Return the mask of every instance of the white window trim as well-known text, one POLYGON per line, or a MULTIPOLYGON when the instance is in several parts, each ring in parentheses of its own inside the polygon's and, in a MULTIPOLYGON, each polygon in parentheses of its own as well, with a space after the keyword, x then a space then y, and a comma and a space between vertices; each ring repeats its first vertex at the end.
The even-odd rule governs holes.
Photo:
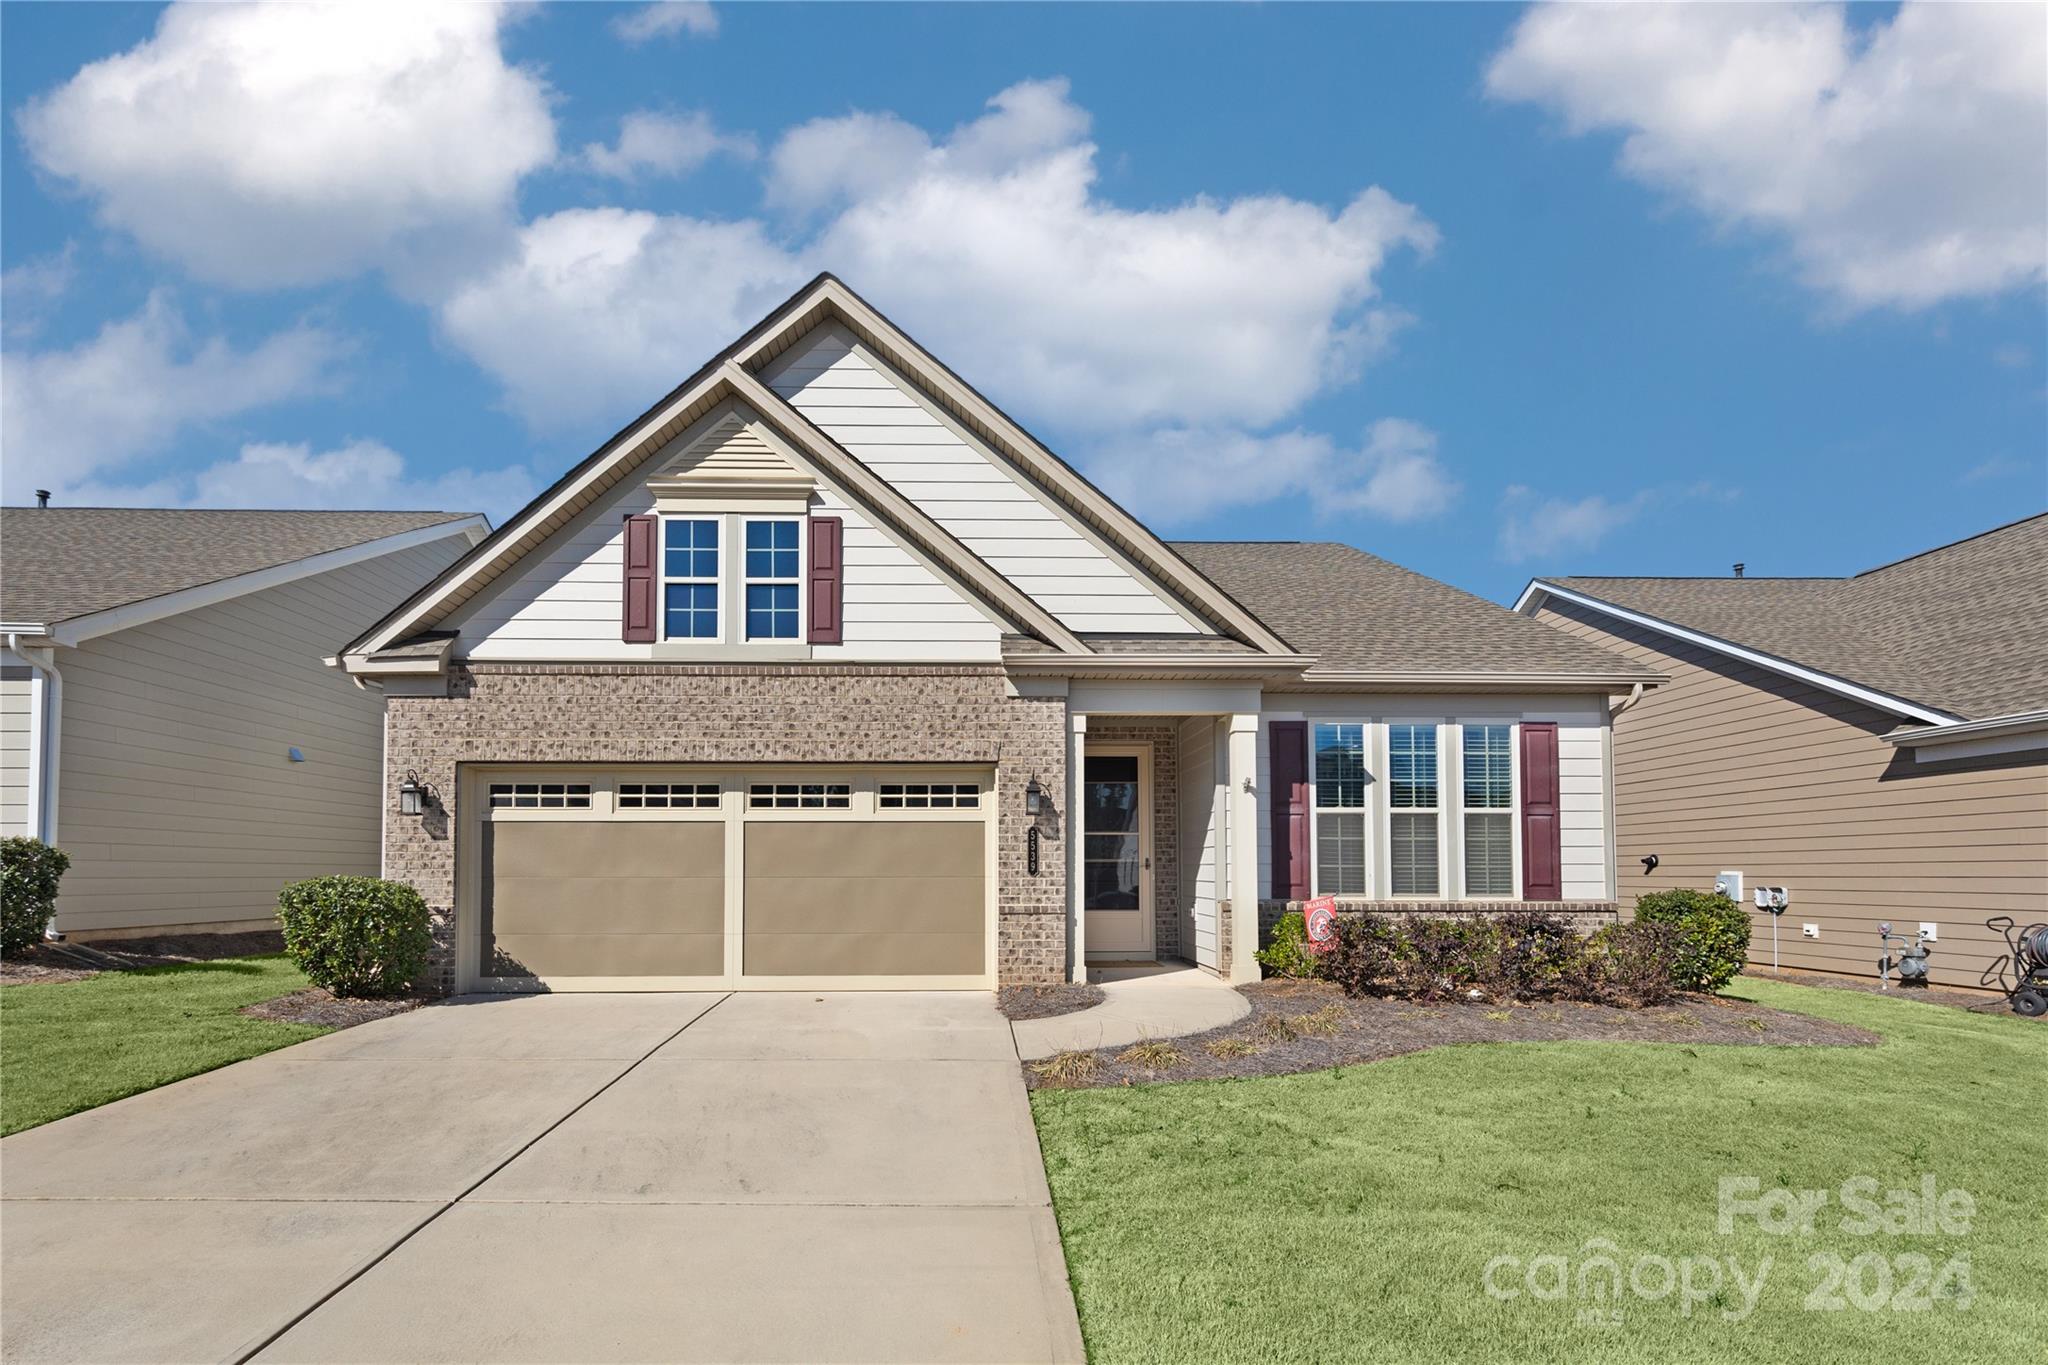
POLYGON ((727 642, 731 634, 729 605, 724 584, 727 548, 730 537, 730 517, 714 512, 660 513, 657 553, 661 561, 660 598, 656 605, 661 622, 660 638, 662 642, 689 645, 713 645, 727 642), (673 577, 667 573, 667 532, 670 523, 679 521, 709 521, 718 527, 717 570, 710 580, 695 576, 673 577), (671 637, 667 630, 666 588, 671 584, 703 585, 708 582, 714 589, 714 607, 717 630, 713 637, 671 637))
POLYGON ((1378 884, 1377 845, 1375 838, 1375 809, 1379 802, 1375 793, 1381 782, 1376 774, 1374 733, 1376 721, 1355 717, 1306 716, 1310 825, 1308 839, 1310 895, 1339 894, 1355 898, 1374 899, 1378 884), (1320 862, 1320 823, 1325 809, 1317 801, 1315 731, 1318 726, 1354 725, 1360 727, 1366 779, 1364 804, 1358 807, 1329 807, 1331 813, 1361 820, 1364 855, 1365 886, 1362 892, 1331 893, 1323 890, 1320 862))
POLYGON ((1451 864, 1457 876, 1457 898, 1465 900, 1522 899, 1523 872, 1520 786, 1521 721, 1514 716, 1459 716, 1451 722, 1456 744, 1457 802, 1456 843, 1451 864), (1467 818, 1473 814, 1505 814, 1509 817, 1512 888, 1506 897, 1473 893, 1465 883, 1464 843, 1467 818), (1466 803, 1464 772, 1464 727, 1504 725, 1508 728, 1509 802, 1506 807, 1471 807, 1466 803))
POLYGON ((737 553, 739 593, 735 609, 734 637, 741 643, 771 645, 803 645, 808 639, 807 595, 805 587, 808 564, 806 518, 801 515, 740 514, 737 518, 739 536, 735 549, 737 553), (755 578, 746 572, 747 528, 756 523, 783 523, 793 523, 797 527, 796 546, 797 566, 794 577, 755 578), (770 586, 794 586, 797 606, 795 635, 789 637, 754 637, 748 632, 747 615, 748 588, 755 585, 770 586))
POLYGON ((1393 716, 1381 722, 1380 750, 1386 796, 1380 803, 1381 860, 1386 868, 1386 900, 1425 903, 1451 899, 1448 862, 1450 840, 1446 832, 1445 773, 1445 728, 1448 722, 1442 716, 1393 716), (1436 783, 1436 800, 1433 808, 1395 807, 1392 802, 1391 733, 1394 726, 1431 727, 1435 731, 1436 783), (1392 866, 1392 821, 1395 814, 1410 815, 1435 814, 1437 827, 1437 890, 1433 893, 1397 893, 1394 888, 1392 866))

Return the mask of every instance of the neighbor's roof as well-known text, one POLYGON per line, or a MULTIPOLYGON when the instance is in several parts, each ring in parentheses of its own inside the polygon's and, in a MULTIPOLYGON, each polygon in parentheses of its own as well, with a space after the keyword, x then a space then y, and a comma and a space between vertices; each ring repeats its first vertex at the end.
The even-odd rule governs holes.
POLYGON ((306 511, 0 507, 0 620, 13 624, 51 624, 290 563, 441 523, 472 520, 474 514, 433 511, 306 511))
POLYGON ((1547 675, 1655 682, 1661 676, 1645 666, 1458 589, 1344 544, 1324 542, 1182 542, 1170 546, 1298 650, 1317 658, 1307 677, 1329 673, 1499 675, 1547 675))
POLYGON ((1537 581, 1537 590, 1548 584, 1756 651, 1934 710, 1973 720, 2048 708, 2048 514, 2042 514, 1845 578, 1669 578, 1569 577, 1537 581))

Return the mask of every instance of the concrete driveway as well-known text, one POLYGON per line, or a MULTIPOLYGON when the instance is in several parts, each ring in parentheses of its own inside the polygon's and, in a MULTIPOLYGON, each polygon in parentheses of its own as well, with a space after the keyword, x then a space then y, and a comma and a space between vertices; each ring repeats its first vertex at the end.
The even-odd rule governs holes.
POLYGON ((0 1146, 0 1352, 7 1360, 286 1361, 1022 1361, 1082 1359, 1078 1325, 1010 1031, 986 994, 560 995, 459 1001, 347 1030, 8 1138, 0 1146))

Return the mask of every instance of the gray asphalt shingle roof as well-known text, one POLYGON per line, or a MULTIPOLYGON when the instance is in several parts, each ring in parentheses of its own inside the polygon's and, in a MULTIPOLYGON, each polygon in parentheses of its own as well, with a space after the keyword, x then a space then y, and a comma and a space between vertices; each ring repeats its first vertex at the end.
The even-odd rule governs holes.
POLYGON ((465 519, 473 514, 432 511, 304 511, 0 507, 0 618, 10 623, 48 625, 433 525, 465 519))
POLYGON ((1541 580, 1674 625, 1685 627, 1939 711, 1976 719, 2048 708, 2048 514, 2043 514, 1846 578, 1669 578, 1571 577, 1541 580))
POLYGON ((1656 680, 1654 671, 1554 628, 1345 544, 1324 542, 1173 542, 1171 548, 1295 647, 1317 657, 1312 672, 1558 674, 1656 680))

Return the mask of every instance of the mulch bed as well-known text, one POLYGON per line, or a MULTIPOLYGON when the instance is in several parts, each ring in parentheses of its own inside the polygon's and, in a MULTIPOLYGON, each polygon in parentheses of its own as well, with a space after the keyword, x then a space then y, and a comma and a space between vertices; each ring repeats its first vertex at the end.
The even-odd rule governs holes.
POLYGON ((1449 1044, 1575 1040, 1697 1044, 1863 1046, 1880 1041, 1874 1033, 1820 1019, 1719 997, 1695 996, 1669 1006, 1639 1009, 1561 1002, 1526 1004, 1431 1004, 1371 998, 1350 999, 1329 983, 1271 980, 1239 988, 1251 1003, 1252 1014, 1230 1026, 1185 1038, 1064 1056, 1024 1066, 1027 1087, 1077 1088, 1289 1074, 1374 1061, 1449 1044))
POLYGON ((1002 988, 998 994, 998 1006, 1006 1018, 1013 1021, 1048 1018, 1076 1012, 1102 1003, 1106 997, 1101 987, 1093 984, 1062 984, 1049 986, 1014 986, 1002 988))
POLYGON ((312 987, 241 1008, 239 1014, 269 1021, 312 1025, 341 1029, 410 1011, 430 1002, 425 998, 405 997, 378 999, 357 999, 337 997, 324 988, 312 987))
POLYGON ((2005 996, 1935 987, 1906 987, 1895 984, 1885 991, 1875 977, 1857 977, 1787 971, 1776 972, 1754 968, 1744 972, 1738 979, 1775 980, 1797 985, 1829 989, 1857 991, 1982 1013, 2012 1013, 2005 996))
POLYGON ((281 933, 273 930, 238 933, 201 933, 79 943, 71 942, 38 944, 0 958, 0 985, 73 981, 89 978, 103 971, 128 970, 223 958, 279 954, 285 950, 281 933))

